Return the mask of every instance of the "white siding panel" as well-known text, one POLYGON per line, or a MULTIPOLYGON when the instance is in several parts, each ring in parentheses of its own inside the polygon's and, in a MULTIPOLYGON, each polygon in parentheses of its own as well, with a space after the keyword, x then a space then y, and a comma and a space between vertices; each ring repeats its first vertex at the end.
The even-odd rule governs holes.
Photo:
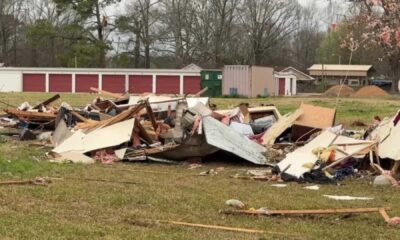
POLYGON ((22 92, 23 87, 22 86, 22 72, 16 72, 0 72, 0 92, 22 92))

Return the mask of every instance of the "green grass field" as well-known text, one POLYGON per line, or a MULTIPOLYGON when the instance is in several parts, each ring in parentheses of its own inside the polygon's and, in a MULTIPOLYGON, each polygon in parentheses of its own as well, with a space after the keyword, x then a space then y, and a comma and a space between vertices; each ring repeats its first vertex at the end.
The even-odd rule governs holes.
MULTIPOLYGON (((225 201, 232 198, 239 199, 246 203, 248 207, 266 207, 270 209, 310 209, 362 207, 392 207, 391 216, 400 216, 399 190, 390 187, 376 188, 371 186, 371 177, 345 180, 340 186, 323 185, 319 191, 303 190, 304 185, 290 182, 286 188, 272 188, 271 183, 230 178, 231 175, 258 167, 247 164, 230 163, 230 159, 217 159, 197 169, 189 170, 187 164, 170 165, 141 163, 119 163, 111 165, 96 164, 87 166, 76 164, 57 164, 49 163, 44 154, 49 150, 30 146, 28 142, 22 143, 1 135, 0 142, 0 180, 30 179, 39 176, 61 177, 47 187, 39 186, 0 186, 0 239, 258 239, 399 239, 399 228, 387 226, 379 214, 321 216, 307 217, 262 217, 228 216, 219 214, 219 210, 227 208, 225 201), (265 234, 249 234, 167 225, 154 220, 170 220, 264 230, 271 233, 265 234), (374 197, 372 201, 338 201, 325 198, 323 194, 374 197), (213 177, 198 177, 199 172, 222 166, 226 167, 224 171, 213 177)), ((348 127, 354 120, 362 120, 368 124, 373 116, 392 116, 400 107, 400 99, 395 98, 387 99, 341 99, 337 107, 337 123, 345 123, 348 127)), ((229 107, 245 101, 253 104, 274 103, 283 114, 296 108, 302 101, 322 106, 334 107, 337 103, 335 98, 268 98, 264 99, 212 99, 221 108, 229 107)), ((16 106, 25 100, 35 104, 52 94, 16 94, 0 94, 0 100, 16 106)), ((62 94, 61 100, 76 106, 82 106, 96 95, 62 94)))

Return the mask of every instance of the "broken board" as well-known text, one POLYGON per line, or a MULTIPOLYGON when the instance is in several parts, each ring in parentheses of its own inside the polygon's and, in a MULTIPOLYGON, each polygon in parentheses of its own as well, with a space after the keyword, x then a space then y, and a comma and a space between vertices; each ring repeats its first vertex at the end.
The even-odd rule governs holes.
POLYGON ((52 151, 56 153, 70 152, 72 151, 80 153, 84 153, 89 152, 95 150, 107 148, 119 145, 126 142, 130 141, 135 121, 135 119, 130 119, 125 121, 114 124, 103 128, 99 128, 92 131, 86 134, 81 130, 76 131, 72 136, 67 139, 60 145, 52 151))
POLYGON ((269 128, 262 138, 262 144, 265 145, 273 145, 278 137, 287 129, 291 127, 294 122, 303 114, 303 109, 299 109, 295 111, 295 112, 287 114, 282 117, 274 124, 269 128))
POLYGON ((295 141, 302 140, 306 140, 314 133, 320 130, 332 127, 335 121, 336 109, 322 107, 301 103, 300 107, 299 109, 303 110, 303 114, 294 122, 292 130, 292 140, 295 141))

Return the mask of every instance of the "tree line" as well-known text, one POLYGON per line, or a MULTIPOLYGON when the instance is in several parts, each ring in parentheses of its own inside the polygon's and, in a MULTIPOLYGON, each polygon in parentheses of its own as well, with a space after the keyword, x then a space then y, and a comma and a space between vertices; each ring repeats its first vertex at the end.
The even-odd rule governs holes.
POLYGON ((303 7, 295 0, 156 0, 129 0, 120 5, 118 0, 0 0, 0 61, 7 66, 58 67, 131 67, 139 68, 160 67, 174 68, 193 63, 209 68, 217 68, 227 64, 246 64, 284 66, 291 65, 304 69, 314 62, 316 49, 324 34, 320 29, 313 6, 303 7))
POLYGON ((322 11, 317 6, 318 0, 310 1, 305 7, 296 0, 131 0, 82 0, 0 0, 0 62, 7 66, 52 67, 103 67, 126 68, 175 68, 194 63, 206 68, 218 68, 227 64, 244 64, 274 66, 293 66, 301 70, 305 70, 314 63, 348 63, 351 53, 352 63, 373 64, 385 72, 386 60, 382 57, 384 50, 377 45, 352 52, 342 45, 348 41, 350 35, 358 39, 366 28, 360 23, 356 25, 355 17, 373 11, 367 7, 370 1, 354 1, 352 11, 347 11, 349 16, 341 17, 337 29, 326 27, 336 20, 327 12, 322 11))

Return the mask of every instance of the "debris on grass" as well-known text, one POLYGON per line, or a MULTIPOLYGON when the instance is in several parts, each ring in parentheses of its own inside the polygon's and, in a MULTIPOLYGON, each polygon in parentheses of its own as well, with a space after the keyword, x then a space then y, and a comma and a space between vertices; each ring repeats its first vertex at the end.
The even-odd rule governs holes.
MULTIPOLYGON (((69 162, 90 164, 97 162, 108 164, 124 161, 135 162, 149 161, 163 163, 174 163, 181 161, 197 162, 188 167, 194 169, 203 166, 201 159, 217 152, 225 154, 228 158, 239 158, 252 164, 264 166, 268 172, 249 171, 246 175, 235 174, 233 178, 269 181, 296 181, 302 183, 306 182, 318 184, 335 183, 366 171, 378 173, 389 179, 392 185, 398 185, 396 178, 400 164, 394 164, 392 171, 387 173, 380 169, 381 159, 400 160, 400 151, 396 146, 400 135, 400 111, 394 117, 381 120, 377 116, 369 126, 358 120, 352 125, 366 129, 360 130, 344 129, 342 125, 335 126, 336 109, 316 106, 302 103, 296 111, 283 116, 275 106, 252 106, 248 103, 242 103, 232 109, 218 110, 210 106, 209 99, 198 95, 188 96, 159 96, 151 94, 136 96, 100 91, 111 99, 97 97, 83 108, 76 108, 65 102, 59 105, 54 104, 61 96, 56 95, 34 106, 26 102, 17 107, 10 106, 4 111, 8 114, 0 122, 2 126, 17 129, 21 134, 21 140, 29 140, 33 143, 39 142, 44 146, 54 146, 49 155, 54 162, 69 162)), ((201 172, 201 176, 213 176, 224 170, 215 168, 201 172)), ((345 86, 339 86, 342 94, 351 91, 345 86)), ((336 86, 326 92, 339 88, 336 86)), ((101 90, 92 88, 97 92, 101 90)))
POLYGON ((375 198, 367 197, 360 197, 346 196, 330 195, 322 195, 325 197, 336 200, 342 200, 346 201, 357 200, 372 200, 375 198))

